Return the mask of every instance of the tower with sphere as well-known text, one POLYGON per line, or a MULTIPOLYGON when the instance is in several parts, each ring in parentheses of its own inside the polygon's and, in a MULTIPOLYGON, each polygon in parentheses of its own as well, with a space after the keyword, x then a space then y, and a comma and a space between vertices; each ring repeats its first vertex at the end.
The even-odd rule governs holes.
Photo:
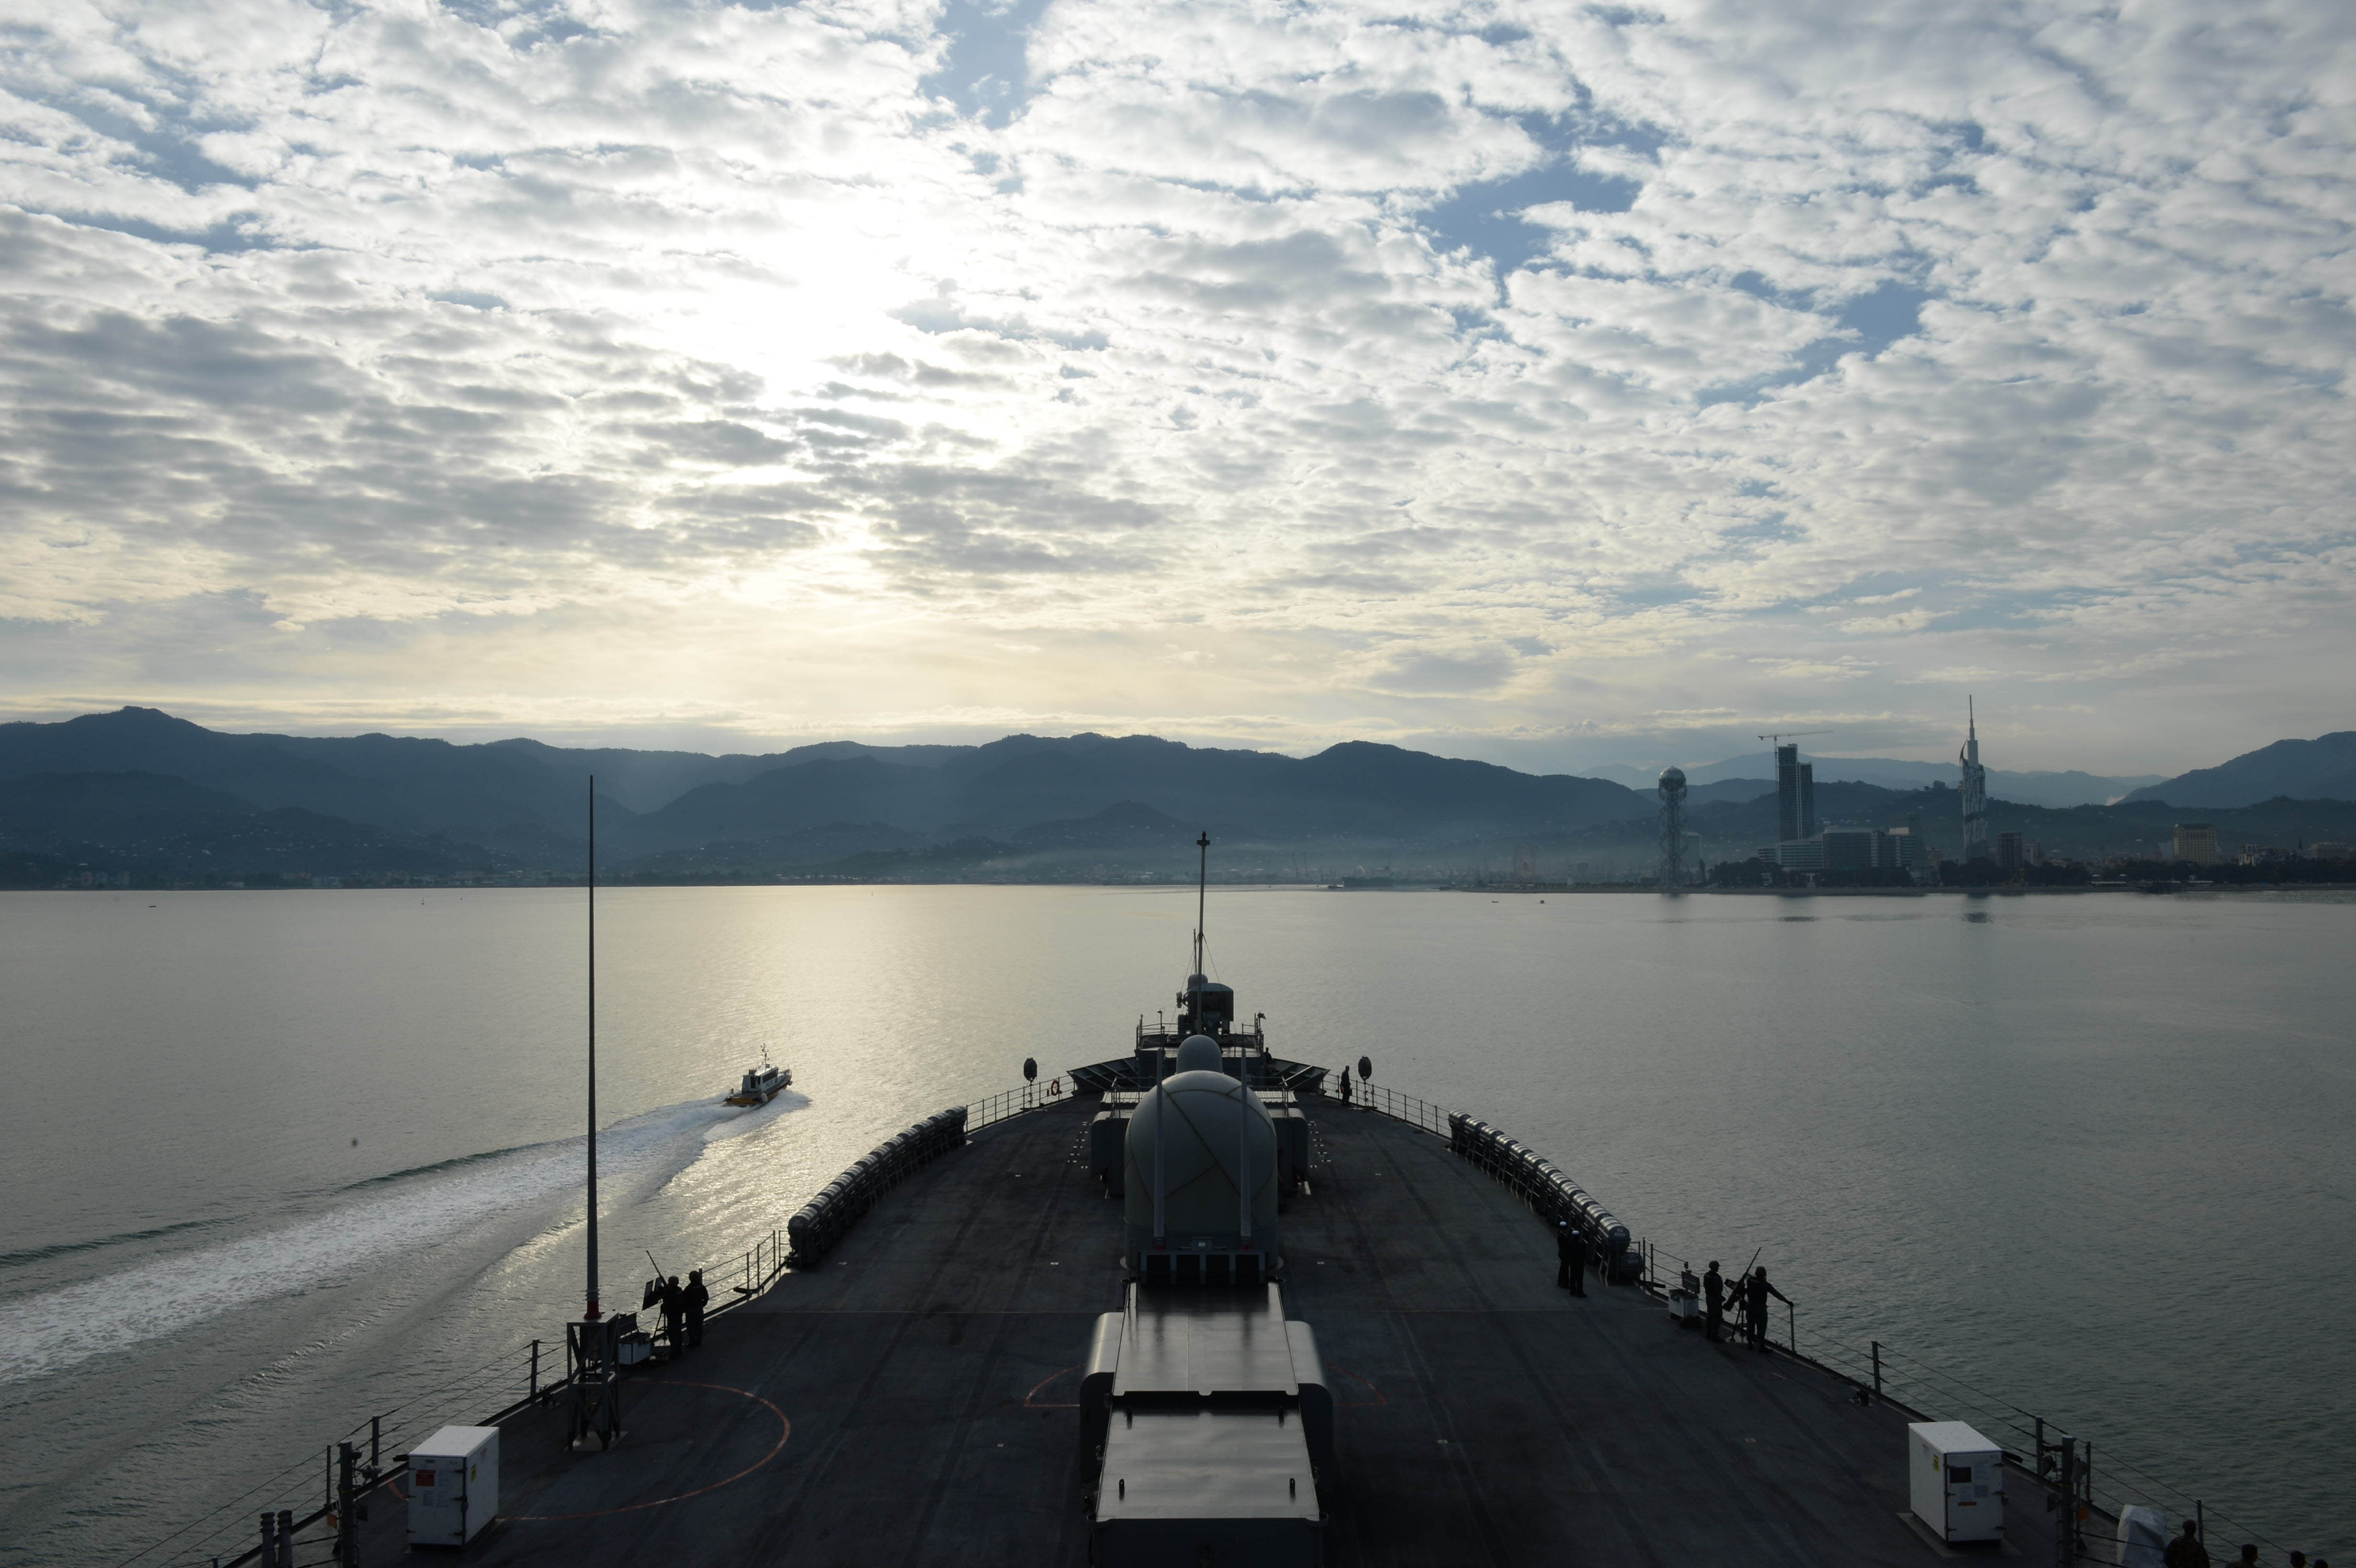
POLYGON ((1686 775, 1675 765, 1665 768, 1659 776, 1657 790, 1659 800, 1659 853, 1658 883, 1664 890, 1682 887, 1685 882, 1686 797, 1687 788, 1686 775))

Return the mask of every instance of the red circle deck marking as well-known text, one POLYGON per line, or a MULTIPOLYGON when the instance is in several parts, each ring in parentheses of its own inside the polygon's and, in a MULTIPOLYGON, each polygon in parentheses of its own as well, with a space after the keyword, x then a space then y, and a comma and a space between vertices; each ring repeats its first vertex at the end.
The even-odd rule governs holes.
POLYGON ((790 1421, 777 1406, 762 1396, 728 1385, 677 1380, 648 1384, 648 1390, 669 1387, 695 1387, 733 1393, 761 1404, 780 1421, 781 1435, 768 1452, 739 1472, 704 1487, 645 1502, 596 1510, 552 1516, 500 1516, 509 1522, 558 1522, 605 1516, 662 1506, 722 1488, 756 1471, 774 1459, 791 1437, 790 1421))
POLYGON ((1371 1401, 1335 1401, 1336 1408, 1360 1408, 1387 1405, 1387 1399, 1372 1381, 1358 1373, 1338 1365, 1332 1365, 1331 1370, 1359 1382, 1376 1396, 1371 1401))
POLYGON ((1051 1374, 1029 1391, 1023 1402, 1023 1408, 1037 1409, 1078 1408, 1077 1402, 1037 1402, 1036 1396, 1049 1385, 1068 1373, 1079 1370, 1078 1364, 1074 1364, 1051 1374))

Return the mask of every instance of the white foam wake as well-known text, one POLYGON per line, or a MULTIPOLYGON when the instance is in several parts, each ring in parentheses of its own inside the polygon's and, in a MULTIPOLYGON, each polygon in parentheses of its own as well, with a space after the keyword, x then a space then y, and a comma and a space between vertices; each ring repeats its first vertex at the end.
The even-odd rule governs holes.
MULTIPOLYGON (((584 1176, 583 1139, 547 1144, 372 1189, 369 1196, 312 1217, 239 1239, 192 1250, 65 1287, 31 1293, 0 1305, 0 1384, 14 1382, 176 1332, 230 1310, 342 1282, 489 1221, 551 1218, 577 1194, 584 1176)), ((599 1134, 599 1174, 616 1198, 667 1179, 702 1153, 705 1135, 740 1121, 741 1114, 714 1101, 671 1106, 619 1123, 599 1134)))

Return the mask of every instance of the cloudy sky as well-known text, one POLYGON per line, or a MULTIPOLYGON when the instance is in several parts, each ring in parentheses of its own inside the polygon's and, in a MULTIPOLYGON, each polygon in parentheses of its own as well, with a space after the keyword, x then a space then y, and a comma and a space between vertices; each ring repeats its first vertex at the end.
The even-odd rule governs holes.
POLYGON ((2350 362, 2356 11, 2340 0, 1666 4, 823 0, 779 5, 635 0, 8 0, 0 92, 0 710, 41 718, 135 700, 224 726, 750 744, 825 736, 939 738, 1093 728, 1291 749, 1367 737, 1540 767, 1726 756, 1763 729, 1826 729, 1825 752, 1950 756, 1968 691, 1997 764, 2173 772, 2276 739, 2356 726, 2350 362))

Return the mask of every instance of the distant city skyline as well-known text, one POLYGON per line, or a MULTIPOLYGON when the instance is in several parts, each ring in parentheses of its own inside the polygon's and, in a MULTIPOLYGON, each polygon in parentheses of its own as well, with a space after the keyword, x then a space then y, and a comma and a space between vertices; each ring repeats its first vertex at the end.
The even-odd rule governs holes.
POLYGON ((199 27, 160 3, 64 0, 19 18, 0 101, 0 717, 49 719, 137 702, 220 727, 766 750, 813 740, 932 741, 1096 730, 1300 752, 1355 738, 1553 773, 1729 757, 1758 731, 1829 729, 1836 753, 1952 757, 1973 690, 1991 766, 2164 775, 2338 727, 2355 644, 2347 293, 2356 46, 2329 0, 2124 9, 1882 0, 1840 9, 1249 6, 1225 0, 956 5, 411 7, 217 0, 199 27))

